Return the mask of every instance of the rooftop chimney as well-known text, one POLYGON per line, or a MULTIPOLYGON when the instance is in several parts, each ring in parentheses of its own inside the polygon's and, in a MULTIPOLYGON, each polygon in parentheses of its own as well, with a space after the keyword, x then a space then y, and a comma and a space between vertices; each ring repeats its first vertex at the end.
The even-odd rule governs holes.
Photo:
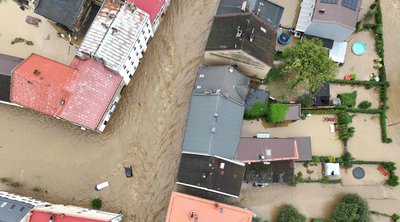
POLYGON ((241 8, 242 11, 245 11, 246 9, 247 4, 247 0, 243 0, 241 8))
POLYGON ((324 9, 320 9, 319 12, 320 13, 322 14, 325 13, 325 9, 323 8, 324 9))

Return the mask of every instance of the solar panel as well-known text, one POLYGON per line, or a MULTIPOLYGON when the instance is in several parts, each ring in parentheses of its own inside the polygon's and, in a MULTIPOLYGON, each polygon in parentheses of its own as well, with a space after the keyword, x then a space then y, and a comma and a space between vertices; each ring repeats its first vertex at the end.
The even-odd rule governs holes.
POLYGON ((357 10, 358 0, 342 0, 342 6, 350 9, 355 11, 357 10))
POLYGON ((321 3, 336 4, 338 3, 338 0, 320 0, 321 3))

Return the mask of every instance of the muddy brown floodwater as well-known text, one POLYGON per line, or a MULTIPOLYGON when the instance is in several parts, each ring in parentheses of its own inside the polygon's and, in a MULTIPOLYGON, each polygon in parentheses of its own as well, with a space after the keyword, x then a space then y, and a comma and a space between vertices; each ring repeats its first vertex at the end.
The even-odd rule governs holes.
POLYGON ((104 203, 104 210, 124 213, 126 221, 163 221, 168 206, 169 196, 174 187, 186 118, 193 84, 198 67, 202 64, 203 51, 218 1, 174 0, 148 49, 130 85, 124 90, 121 102, 103 135, 82 131, 66 123, 28 110, 0 105, 0 177, 7 177, 22 184, 20 188, 12 188, 0 183, 0 188, 58 203, 66 203, 87 206, 90 199, 100 197, 104 203), (132 164, 134 169, 134 179, 125 178, 123 164, 132 164), (93 191, 94 184, 109 180, 110 186, 98 192, 93 191), (38 187, 48 192, 32 192, 32 187, 38 187))

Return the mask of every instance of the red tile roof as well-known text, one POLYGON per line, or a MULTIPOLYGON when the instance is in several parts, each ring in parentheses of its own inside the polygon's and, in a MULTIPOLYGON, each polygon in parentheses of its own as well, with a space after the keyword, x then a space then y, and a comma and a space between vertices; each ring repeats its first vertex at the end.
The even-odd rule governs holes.
POLYGON ((122 80, 121 76, 113 73, 105 68, 98 62, 93 59, 86 60, 74 59, 70 67, 52 60, 36 54, 33 54, 14 70, 11 85, 11 101, 15 103, 39 112, 52 116, 59 117, 90 129, 96 130, 103 116, 122 80))
POLYGON ((296 140, 292 138, 250 138, 242 137, 241 136, 236 155, 236 159, 245 162, 253 162, 274 161, 291 160, 295 160, 299 159, 298 149, 296 140), (264 157, 263 159, 259 156, 261 155, 264 157))
POLYGON ((153 23, 157 15, 161 9, 165 1, 166 0, 128 0, 128 2, 132 2, 140 9, 144 11, 150 15, 150 19, 152 23, 153 23))
POLYGON ((241 222, 251 222, 253 213, 251 211, 236 207, 192 196, 176 192, 172 192, 169 206, 167 214, 166 222, 191 222, 196 221, 195 218, 199 221, 218 221, 241 222))
POLYGON ((51 214, 55 216, 55 218, 54 222, 104 222, 109 220, 103 220, 91 219, 83 217, 74 216, 70 216, 66 214, 63 217, 61 213, 55 213, 45 212, 34 210, 32 210, 31 213, 30 220, 29 218, 28 222, 48 222, 50 218, 51 214))
POLYGON ((48 115, 55 116, 62 110, 64 103, 70 99, 75 83, 78 74, 77 70, 65 65, 36 54, 32 54, 14 70, 12 77, 11 88, 11 94, 10 99, 12 102, 48 115))
POLYGON ((62 113, 60 113, 59 117, 89 128, 95 130, 98 126, 103 116, 111 102, 122 80, 121 76, 110 71, 94 59, 82 60, 75 58, 71 64, 71 67, 76 68, 79 73, 73 96, 65 105, 62 113))

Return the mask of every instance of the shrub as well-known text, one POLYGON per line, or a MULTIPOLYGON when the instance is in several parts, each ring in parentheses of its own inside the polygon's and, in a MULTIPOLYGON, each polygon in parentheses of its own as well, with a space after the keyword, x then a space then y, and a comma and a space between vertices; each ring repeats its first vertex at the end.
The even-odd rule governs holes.
POLYGON ((391 218, 394 222, 398 222, 396 221, 400 220, 400 216, 396 214, 393 214, 391 217, 391 218))
POLYGON ((366 201, 356 194, 346 194, 337 206, 334 212, 334 214, 333 218, 335 222, 371 222, 369 207, 366 201))
POLYGON ((90 203, 91 203, 91 207, 94 209, 100 209, 102 206, 102 200, 98 198, 94 199, 92 199, 90 203))
POLYGON ((359 32, 363 30, 364 28, 364 26, 362 22, 360 21, 361 22, 357 22, 356 27, 356 32, 359 32))
POLYGON ((353 165, 352 160, 353 162, 353 158, 350 152, 346 151, 342 156, 341 159, 342 157, 343 162, 343 166, 346 168, 351 168, 353 165))
POLYGON ((395 175, 393 174, 395 173, 391 173, 389 176, 389 178, 387 182, 388 185, 394 187, 399 185, 399 177, 395 175))
POLYGON ((314 218, 310 221, 313 222, 331 222, 331 220, 329 219, 318 218, 314 218))
POLYGON ((0 177, 0 182, 3 183, 7 183, 9 180, 9 178, 3 177, 1 179, 0 177))
POLYGON ((282 68, 278 67, 274 67, 272 68, 271 68, 267 74, 267 75, 263 83, 264 84, 268 84, 274 81, 284 80, 285 74, 282 70, 282 68))
POLYGON ((351 79, 349 80, 356 80, 357 76, 357 74, 355 73, 351 73, 350 75, 351 79))
POLYGON ((264 102, 256 102, 251 108, 251 109, 244 112, 244 118, 247 119, 252 119, 265 117, 267 115, 268 107, 268 103, 264 102))
POLYGON ((32 41, 25 41, 25 44, 29 46, 30 46, 34 45, 32 41))
POLYGON ((276 123, 285 121, 285 117, 288 110, 288 106, 287 104, 271 103, 270 103, 268 107, 268 111, 266 117, 266 118, 269 122, 276 123))
POLYGON ((37 187, 33 187, 32 190, 34 192, 40 192, 43 190, 41 188, 37 187))
POLYGON ((17 182, 14 182, 7 184, 12 187, 17 188, 21 186, 21 183, 17 182))
POLYGON ((372 103, 368 101, 362 101, 358 106, 358 108, 363 109, 367 109, 371 107, 372 105, 372 103))
POLYGON ((309 107, 314 105, 314 96, 313 96, 310 94, 305 94, 297 98, 296 102, 302 105, 302 107, 309 107))
POLYGON ((363 28, 363 30, 372 30, 376 28, 376 25, 374 24, 368 23, 364 23, 363 28))
POLYGON ((375 26, 375 30, 374 28, 376 34, 383 34, 383 31, 382 24, 379 24, 375 26))
POLYGON ((348 106, 349 107, 354 107, 356 103, 357 92, 355 91, 351 92, 353 93, 347 93, 339 94, 338 97, 339 98, 341 99, 341 103, 344 105, 348 106))
POLYGON ((274 60, 275 60, 279 61, 283 59, 282 52, 281 51, 277 51, 274 56, 274 60))
POLYGON ((283 205, 283 206, 278 213, 277 221, 280 222, 304 222, 306 221, 306 217, 302 214, 292 205, 291 205, 285 204, 287 205, 283 205))

